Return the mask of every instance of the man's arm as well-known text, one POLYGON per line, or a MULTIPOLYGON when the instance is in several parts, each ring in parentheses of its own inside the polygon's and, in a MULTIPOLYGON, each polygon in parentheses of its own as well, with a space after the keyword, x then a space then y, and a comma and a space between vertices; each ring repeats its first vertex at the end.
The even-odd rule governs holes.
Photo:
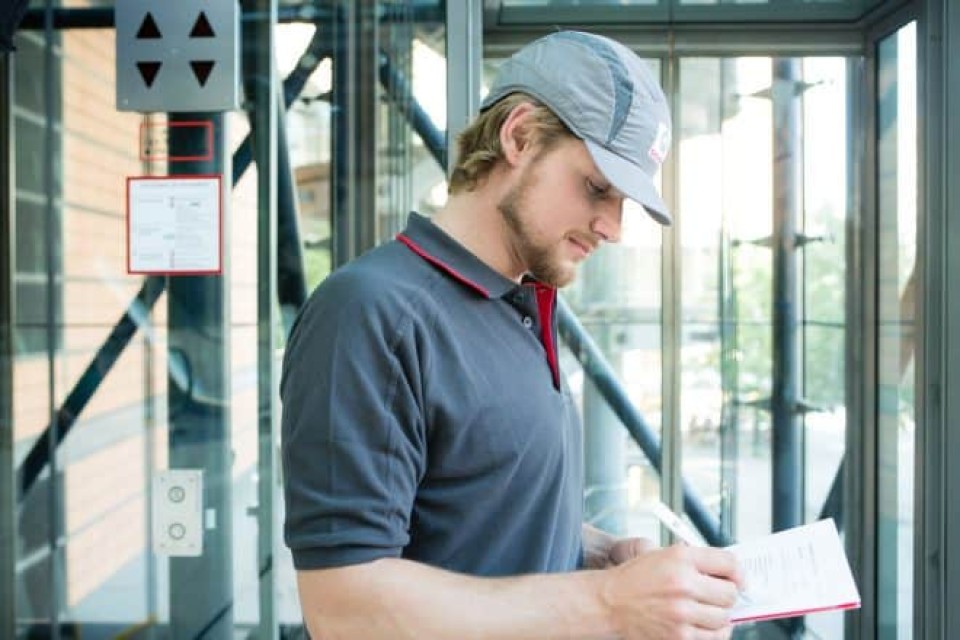
POLYGON ((315 640, 332 640, 360 638, 367 640, 429 638, 433 640, 483 638, 488 640, 579 638, 699 638, 709 640, 729 637, 728 608, 734 603, 740 578, 732 555, 722 550, 676 546, 647 553, 609 570, 588 570, 565 574, 543 574, 506 578, 479 578, 452 573, 407 560, 390 558, 353 566, 298 572, 300 599, 308 629, 315 640))

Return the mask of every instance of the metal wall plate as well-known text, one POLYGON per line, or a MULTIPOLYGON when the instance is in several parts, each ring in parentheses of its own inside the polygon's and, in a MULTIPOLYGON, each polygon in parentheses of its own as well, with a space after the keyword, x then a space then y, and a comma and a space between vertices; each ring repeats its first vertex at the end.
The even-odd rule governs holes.
POLYGON ((239 6, 236 0, 198 0, 189 4, 150 2, 143 0, 125 0, 115 4, 117 109, 121 111, 165 112, 221 111, 237 109, 240 103, 239 6))
POLYGON ((203 498, 203 479, 202 470, 176 469, 155 472, 153 479, 152 511, 153 515, 153 551, 159 555, 176 556, 200 556, 203 551, 203 532, 204 528, 202 516, 203 498))

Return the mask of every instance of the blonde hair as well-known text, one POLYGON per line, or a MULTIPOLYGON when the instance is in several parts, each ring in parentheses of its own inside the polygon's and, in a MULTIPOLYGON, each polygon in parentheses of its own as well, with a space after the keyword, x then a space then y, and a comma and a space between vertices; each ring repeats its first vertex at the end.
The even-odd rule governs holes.
POLYGON ((461 132, 457 139, 457 161, 450 178, 448 192, 454 194, 463 191, 472 191, 486 178, 503 155, 500 140, 500 131, 509 114, 520 104, 527 103, 533 105, 530 122, 531 141, 539 145, 541 154, 549 150, 564 137, 573 135, 565 124, 548 108, 527 94, 516 92, 506 96, 484 111, 461 132))

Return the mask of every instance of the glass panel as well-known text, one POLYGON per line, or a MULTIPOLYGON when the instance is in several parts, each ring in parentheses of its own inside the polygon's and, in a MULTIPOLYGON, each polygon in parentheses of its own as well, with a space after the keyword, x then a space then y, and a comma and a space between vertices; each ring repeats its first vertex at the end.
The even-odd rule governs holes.
MULTIPOLYGON (((846 165, 848 156, 846 60, 838 58, 808 58, 803 60, 803 80, 808 86, 803 95, 804 162, 803 173, 804 218, 802 232, 805 238, 802 253, 802 399, 808 409, 803 415, 804 441, 804 520, 810 522, 828 516, 841 520, 842 509, 826 508, 831 493, 839 500, 843 489, 841 464, 846 449, 845 346, 846 327, 845 308, 845 272, 848 169, 846 165)), ((808 629, 822 638, 843 637, 843 613, 832 612, 808 617, 808 629)))
MULTIPOLYGON (((787 489, 798 505, 806 505, 800 520, 818 520, 845 447, 844 350, 844 274, 846 202, 846 63, 845 59, 693 58, 680 60, 679 211, 682 249, 681 416, 683 475, 730 540, 745 540, 774 530, 773 473, 801 460, 800 483, 787 489), (791 419, 815 407, 801 425, 800 449, 775 458, 773 444, 774 348, 790 350, 800 366, 782 373, 782 382, 800 393, 791 419), (796 315, 783 321, 803 328, 795 338, 774 344, 774 257, 778 251, 796 275, 795 294, 787 288, 780 303, 796 315), (795 219, 794 251, 778 248, 776 217, 795 219), (796 69, 796 77, 782 70, 796 69)), ((820 637, 842 637, 842 614, 812 616, 807 628, 820 637)))
MULTIPOLYGON (((14 464, 21 474, 31 451, 45 451, 47 445, 46 428, 49 423, 52 388, 50 357, 62 348, 61 331, 47 321, 51 309, 60 316, 63 311, 60 297, 63 268, 59 243, 62 231, 62 219, 59 204, 61 194, 59 176, 47 172, 46 151, 51 127, 60 126, 63 106, 59 88, 49 95, 42 81, 46 67, 46 48, 44 38, 36 33, 21 33, 14 40, 19 53, 14 58, 14 78, 32 78, 32 82, 17 82, 15 89, 25 89, 21 99, 19 91, 14 94, 15 165, 17 189, 14 202, 17 253, 14 278, 17 306, 13 329, 15 350, 13 369, 13 392, 14 464), (48 194, 53 210, 48 217, 48 194), (55 288, 50 296, 51 279, 55 288)), ((17 494, 18 531, 16 576, 18 627, 23 629, 30 625, 46 628, 61 611, 56 577, 63 562, 62 547, 55 542, 63 533, 63 520, 57 505, 63 482, 62 468, 53 476, 48 466, 30 475, 26 490, 17 494)), ((51 64, 58 88, 61 75, 61 57, 54 54, 51 64)), ((56 140, 53 146, 58 156, 61 144, 56 140)), ((63 370, 54 363, 53 376, 63 370)))
MULTIPOLYGON (((158 378, 149 363, 155 345, 143 335, 122 353, 108 374, 81 379, 142 282, 126 274, 124 231, 124 176, 141 173, 136 145, 140 116, 114 113, 113 88, 108 80, 113 71, 113 34, 108 31, 80 31, 55 35, 58 48, 54 61, 54 95, 47 101, 40 82, 17 83, 25 90, 18 123, 18 168, 17 217, 18 244, 27 249, 18 259, 17 292, 21 296, 17 322, 19 356, 15 363, 14 419, 17 460, 27 486, 21 498, 19 581, 26 597, 18 602, 18 619, 41 628, 56 619, 67 623, 128 625, 146 620, 151 611, 147 603, 149 562, 144 553, 147 526, 145 485, 149 466, 146 398, 157 388, 146 381, 158 378), (51 407, 63 410, 62 428, 68 434, 54 456, 57 473, 52 483, 47 443, 51 407), (52 110, 54 139, 52 158, 47 152, 47 106, 52 110), (50 299, 47 257, 52 247, 55 289, 50 299), (54 177, 53 199, 49 203, 43 186, 48 170, 54 177), (85 405, 75 399, 91 386, 100 383, 95 394, 85 405), (48 205, 54 208, 54 229, 46 224, 48 205)), ((21 42, 36 54, 17 61, 18 76, 44 77, 42 34, 23 34, 21 42)))
POLYGON ((739 539, 770 531, 770 474, 769 416, 762 403, 770 394, 771 269, 770 250, 760 242, 771 234, 771 156, 772 108, 766 92, 771 82, 771 60, 755 58, 727 59, 681 59, 680 75, 679 162, 679 215, 681 227, 682 297, 680 428, 683 434, 683 476, 729 537, 739 539))
POLYGON ((381 25, 384 61, 394 82, 381 84, 385 97, 380 121, 381 133, 379 174, 382 196, 379 208, 379 235, 381 241, 390 239, 405 228, 409 212, 414 210, 426 215, 433 214, 446 200, 446 176, 437 154, 444 152, 446 121, 446 43, 445 30, 441 24, 415 30, 413 22, 397 21, 381 25), (419 120, 410 116, 415 110, 425 116, 419 120), (439 147, 431 148, 427 141, 440 142, 439 147))
MULTIPOLYGON (((150 629, 153 638, 170 638, 185 615, 172 602, 191 588, 175 570, 191 561, 153 553, 152 473, 175 466, 174 444, 205 456, 215 451, 224 465, 222 474, 208 473, 205 480, 213 495, 226 496, 226 507, 204 517, 229 548, 204 550, 225 554, 230 565, 202 577, 203 590, 215 581, 226 595, 215 607, 230 611, 234 631, 244 635, 259 622, 260 565, 256 562, 257 522, 250 509, 257 506, 256 315, 257 277, 256 173, 246 173, 229 200, 224 277, 159 279, 160 284, 183 286, 203 280, 228 289, 231 306, 225 327, 202 327, 196 350, 168 359, 168 296, 162 295, 148 305, 132 303, 146 279, 126 273, 125 180, 127 176, 168 174, 184 167, 140 160, 140 129, 146 121, 164 128, 166 116, 116 112, 113 83, 115 46, 114 31, 79 29, 55 34, 53 121, 46 120, 44 44, 42 32, 21 33, 17 44, 27 55, 14 57, 17 78, 34 78, 15 95, 18 186, 16 208, 19 252, 17 275, 17 358, 14 365, 15 461, 28 486, 19 504, 18 622, 25 635, 50 636, 49 624, 58 621, 75 636, 120 637, 150 629), (204 358, 216 354, 223 332, 227 387, 220 398, 207 394, 204 358), (220 429, 200 419, 173 438, 171 426, 188 405, 216 413, 228 405, 229 422, 220 429), (66 436, 52 457, 58 472, 51 478, 46 436, 51 407, 62 411, 66 436), (128 309, 135 332, 128 344, 108 339, 128 309), (47 301, 47 255, 51 244, 55 252, 53 317, 47 301), (45 172, 53 168, 54 229, 48 226, 45 172), (44 151, 51 125, 55 136, 53 156, 44 151), (177 385, 177 394, 167 394, 168 376, 177 385)), ((226 153, 237 151, 248 132, 246 115, 236 113, 226 116, 226 153)), ((285 616, 290 625, 300 622, 295 598, 285 616)), ((197 597, 195 610, 205 616, 211 604, 197 597)), ((295 584, 290 570, 282 583, 295 584)))
POLYGON ((914 353, 916 344, 916 238, 918 219, 917 201, 916 26, 912 23, 878 44, 877 162, 878 237, 878 337, 877 352, 878 374, 877 406, 878 424, 878 582, 877 625, 879 638, 908 638, 912 636, 913 563, 914 531, 914 454, 916 426, 914 353))
POLYGON ((314 42, 317 27, 307 24, 278 24, 276 35, 278 71, 281 78, 289 76, 302 63, 312 70, 303 89, 290 105, 285 117, 290 166, 294 177, 307 289, 311 290, 329 273, 331 265, 330 184, 330 169, 331 149, 329 96, 332 85, 332 69, 329 46, 314 42))
MULTIPOLYGON (((446 36, 444 28, 437 28, 430 38, 422 31, 413 42, 411 64, 409 71, 412 82, 412 95, 395 97, 412 101, 423 109, 438 134, 446 131, 447 71, 445 53, 446 36)), ((446 201, 447 185, 445 173, 420 133, 413 131, 406 167, 396 167, 401 172, 408 175, 410 193, 406 197, 411 200, 413 208, 428 215, 434 212, 446 201)), ((440 141, 445 142, 445 136, 437 135, 440 141)), ((401 196, 403 192, 398 190, 396 196, 401 196)), ((398 201, 396 210, 405 210, 400 208, 398 201)), ((394 101, 395 107, 400 105, 394 101)))

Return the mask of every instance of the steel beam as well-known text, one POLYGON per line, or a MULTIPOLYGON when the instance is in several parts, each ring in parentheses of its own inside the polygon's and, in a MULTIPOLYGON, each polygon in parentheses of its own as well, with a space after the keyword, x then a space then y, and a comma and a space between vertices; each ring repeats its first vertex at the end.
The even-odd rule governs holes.
MULTIPOLYGON (((625 437, 617 417, 592 377, 586 376, 589 383, 584 386, 583 395, 584 434, 585 519, 590 523, 614 535, 626 535, 628 514, 625 437)), ((601 254, 583 266, 584 289, 589 299, 582 305, 588 314, 591 307, 604 308, 621 288, 620 278, 611 276, 610 254, 601 254)), ((604 314, 597 312, 593 332, 599 348, 615 373, 619 372, 621 359, 617 351, 617 332, 623 330, 610 323, 604 314)))
MULTIPOLYGON (((446 68, 447 116, 446 141, 448 157, 455 159, 457 136, 477 113, 480 101, 482 74, 482 0, 461 0, 447 3, 446 38, 447 63, 446 68)), ((448 176, 455 163, 451 163, 447 168, 448 176)))
MULTIPOLYGON (((52 15, 54 29, 109 29, 115 26, 113 8, 97 7, 77 8, 55 8, 52 15)), ((438 0, 413 0, 413 6, 409 7, 404 4, 392 4, 380 8, 378 15, 379 20, 385 22, 405 22, 411 20, 419 24, 443 23, 443 8, 438 0)), ((319 24, 333 20, 335 12, 332 8, 306 3, 302 6, 288 6, 280 7, 277 12, 277 21, 281 23, 300 23, 319 24)), ((30 30, 43 28, 44 12, 40 9, 32 9, 25 13, 20 28, 30 30)), ((256 22, 262 18, 256 11, 242 13, 241 21, 256 22)))
MULTIPOLYGON (((231 439, 230 402, 231 390, 229 302, 229 254, 224 255, 222 275, 214 276, 171 276, 168 288, 168 362, 169 468, 200 469, 204 472, 203 504, 206 523, 203 534, 203 554, 197 557, 171 557, 170 562, 170 617, 173 638, 233 639, 233 588, 231 439), (187 378, 185 386, 178 384, 174 362, 182 363, 187 378)), ((212 121, 214 130, 213 157, 210 161, 179 162, 169 172, 184 175, 229 174, 230 157, 226 155, 225 116, 217 113, 179 113, 168 116, 171 124, 181 121, 212 121)), ((205 139, 188 127, 170 127, 169 146, 171 156, 204 156, 205 139)), ((229 185, 225 185, 223 195, 223 234, 229 238, 229 185)))
POLYGON ((960 295, 954 277, 960 270, 960 186, 957 179, 960 171, 960 64, 960 9, 954 0, 930 0, 923 2, 917 32, 917 130, 920 146, 918 221, 916 258, 919 277, 916 401, 917 448, 914 498, 915 502, 914 609, 913 637, 943 640, 960 635, 960 607, 956 606, 960 589, 960 558, 955 550, 960 530, 960 507, 955 499, 960 486, 960 467, 955 460, 960 443, 960 400, 956 391, 960 386, 960 351, 955 343, 960 331, 960 295))
POLYGON ((333 140, 333 158, 330 211, 332 227, 332 268, 344 264, 374 246, 377 241, 377 202, 378 84, 379 50, 375 0, 358 0, 338 3, 337 20, 334 35, 332 122, 333 140))
MULTIPOLYGON (((243 59, 245 92, 251 105, 249 114, 257 174, 257 379, 258 413, 257 497, 256 515, 259 609, 257 637, 262 640, 275 640, 278 636, 275 564, 273 552, 278 537, 274 487, 279 469, 276 458, 278 404, 276 400, 277 378, 276 361, 278 317, 277 308, 278 207, 278 182, 285 177, 285 188, 293 190, 289 164, 284 167, 286 175, 278 176, 278 139, 285 131, 279 118, 279 104, 282 99, 278 82, 274 57, 275 42, 274 33, 277 20, 277 0, 244 0, 243 8, 260 19, 243 22, 243 59)), ((303 261, 297 242, 289 259, 303 261)), ((293 224, 296 224, 296 210, 292 209, 293 224)))
POLYGON ((15 321, 15 233, 14 202, 15 184, 13 106, 13 93, 14 53, 0 53, 0 638, 15 638, 17 606, 16 569, 18 532, 14 450, 15 439, 13 413, 13 376, 14 360, 13 329, 15 321))
POLYGON ((773 186, 774 190, 773 225, 773 362, 771 408, 772 420, 772 522, 774 532, 800 525, 803 519, 803 449, 802 426, 797 410, 799 394, 797 280, 797 226, 802 210, 802 118, 800 96, 797 87, 801 77, 800 61, 792 58, 773 59, 773 186))

